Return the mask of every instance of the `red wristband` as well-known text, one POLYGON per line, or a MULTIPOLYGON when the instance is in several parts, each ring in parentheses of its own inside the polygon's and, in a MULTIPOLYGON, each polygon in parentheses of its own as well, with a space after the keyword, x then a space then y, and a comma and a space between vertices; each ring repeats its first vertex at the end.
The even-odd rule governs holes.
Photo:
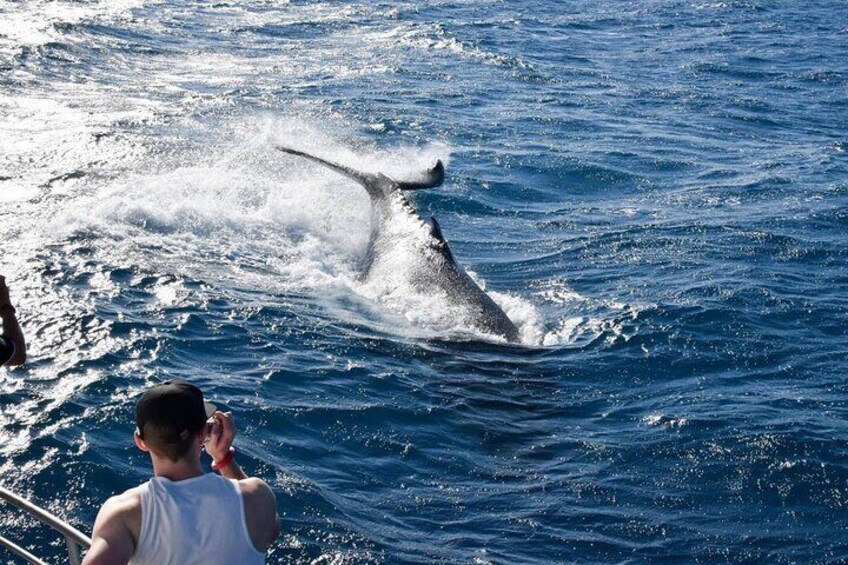
POLYGON ((235 448, 231 446, 228 453, 222 460, 218 462, 214 462, 210 467, 214 470, 219 470, 225 467, 230 464, 233 460, 235 456, 235 448))

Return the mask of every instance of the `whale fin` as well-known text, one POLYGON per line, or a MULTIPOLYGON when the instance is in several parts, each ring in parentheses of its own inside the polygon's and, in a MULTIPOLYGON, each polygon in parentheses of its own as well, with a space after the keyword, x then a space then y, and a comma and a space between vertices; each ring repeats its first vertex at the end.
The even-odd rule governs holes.
POLYGON ((443 183, 445 174, 444 164, 439 159, 434 166, 421 174, 418 178, 409 180, 395 181, 401 190, 418 190, 438 187, 443 183))
POLYGON ((443 235, 439 224, 435 217, 430 217, 430 234, 432 238, 436 240, 436 244, 433 247, 437 249, 442 255, 452 263, 455 263, 453 255, 443 235))

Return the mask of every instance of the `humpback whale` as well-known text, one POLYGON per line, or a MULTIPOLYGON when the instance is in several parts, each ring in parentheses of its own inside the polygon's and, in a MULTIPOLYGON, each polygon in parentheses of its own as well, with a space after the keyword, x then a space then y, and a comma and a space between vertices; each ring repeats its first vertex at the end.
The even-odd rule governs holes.
POLYGON ((408 190, 419 190, 440 186, 444 179, 444 166, 440 160, 430 169, 411 179, 396 180, 384 174, 363 172, 290 147, 278 145, 277 149, 285 153, 306 158, 359 183, 369 195, 372 206, 372 228, 362 273, 363 280, 387 274, 398 276, 396 258, 412 251, 414 259, 406 264, 407 269, 401 274, 412 287, 421 293, 430 294, 440 293, 450 301, 453 310, 466 324, 483 332, 499 336, 510 342, 520 341, 518 329, 501 308, 485 293, 456 261, 436 219, 432 216, 428 225, 423 221, 404 194, 408 190))

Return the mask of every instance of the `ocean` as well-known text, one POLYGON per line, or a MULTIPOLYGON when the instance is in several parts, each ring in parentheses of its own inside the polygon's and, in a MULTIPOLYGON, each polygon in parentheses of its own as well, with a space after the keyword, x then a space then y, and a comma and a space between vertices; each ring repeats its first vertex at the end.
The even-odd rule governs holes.
MULTIPOLYGON (((150 460, 132 444, 134 406, 145 387, 172 378, 188 379, 236 417, 240 464, 273 486, 283 527, 268 563, 336 564, 713 563, 848 563, 848 8, 844 2, 480 0, 392 1, 0 0, 0 274, 6 275, 30 351, 26 367, 0 370, 0 482, 89 532, 101 503, 149 478, 150 460), (360 169, 402 177, 444 161, 445 185, 410 196, 424 220, 436 216, 457 260, 517 324, 522 343, 514 344, 466 325, 443 295, 360 277, 371 228, 371 205, 362 187, 317 165, 276 151, 277 144, 294 146, 360 169)), ((3 506, 0 532, 58 563, 65 559, 62 539, 3 506)))

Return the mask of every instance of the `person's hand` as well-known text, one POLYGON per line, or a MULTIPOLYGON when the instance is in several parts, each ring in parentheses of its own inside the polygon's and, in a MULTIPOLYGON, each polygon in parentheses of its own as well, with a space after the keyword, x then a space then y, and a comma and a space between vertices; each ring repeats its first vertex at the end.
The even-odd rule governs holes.
POLYGON ((10 305, 9 291, 5 281, 5 277, 0 274, 0 306, 6 305, 10 305))
POLYGON ((214 420, 209 440, 205 446, 205 450, 213 459, 216 462, 220 461, 227 456, 236 434, 236 429, 233 417, 231 412, 226 412, 216 411, 212 417, 214 420))

